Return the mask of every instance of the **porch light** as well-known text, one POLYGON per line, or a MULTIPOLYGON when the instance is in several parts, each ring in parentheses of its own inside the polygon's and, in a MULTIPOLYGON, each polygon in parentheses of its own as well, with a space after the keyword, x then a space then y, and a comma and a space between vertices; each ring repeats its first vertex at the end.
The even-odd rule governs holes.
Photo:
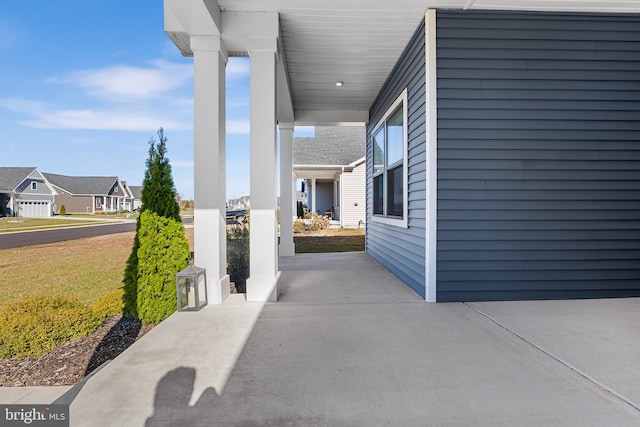
POLYGON ((338 87, 340 87, 344 85, 344 82, 340 81, 338 81, 334 84, 338 87))
POLYGON ((190 263, 186 268, 176 274, 177 302, 179 311, 198 311, 207 304, 206 281, 206 270, 190 263))

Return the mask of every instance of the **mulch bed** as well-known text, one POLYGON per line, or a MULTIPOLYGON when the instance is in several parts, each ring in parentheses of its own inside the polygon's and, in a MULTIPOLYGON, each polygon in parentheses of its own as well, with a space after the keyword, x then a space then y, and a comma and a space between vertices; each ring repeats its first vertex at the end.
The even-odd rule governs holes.
POLYGON ((114 358, 147 332, 152 329, 154 325, 142 325, 140 321, 131 317, 115 316, 106 319, 102 326, 91 335, 77 339, 59 346, 40 357, 31 357, 20 359, 0 359, 0 387, 17 386, 51 386, 74 385, 105 362, 114 358))

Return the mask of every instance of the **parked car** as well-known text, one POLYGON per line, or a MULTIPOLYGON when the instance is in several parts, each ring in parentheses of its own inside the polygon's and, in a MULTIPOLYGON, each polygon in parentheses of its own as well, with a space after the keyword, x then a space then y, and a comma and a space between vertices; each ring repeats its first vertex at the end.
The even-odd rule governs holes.
POLYGON ((246 221, 247 211, 245 210, 233 210, 231 211, 227 211, 226 214, 226 223, 229 224, 237 224, 241 225, 245 223, 246 221))

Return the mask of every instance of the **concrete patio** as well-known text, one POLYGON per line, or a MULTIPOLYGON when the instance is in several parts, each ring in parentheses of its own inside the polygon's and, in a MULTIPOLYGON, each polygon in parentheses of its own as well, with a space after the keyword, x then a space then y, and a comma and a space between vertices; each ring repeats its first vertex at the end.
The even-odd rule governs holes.
POLYGON ((176 313, 85 382, 58 399, 71 402, 71 426, 191 426, 230 425, 253 426, 423 426, 427 425, 474 426, 563 426, 640 425, 640 299, 519 302, 452 303, 426 303, 364 253, 299 255, 279 261, 282 272, 279 303, 247 303, 242 296, 233 296, 222 305, 208 306, 199 313, 176 313))

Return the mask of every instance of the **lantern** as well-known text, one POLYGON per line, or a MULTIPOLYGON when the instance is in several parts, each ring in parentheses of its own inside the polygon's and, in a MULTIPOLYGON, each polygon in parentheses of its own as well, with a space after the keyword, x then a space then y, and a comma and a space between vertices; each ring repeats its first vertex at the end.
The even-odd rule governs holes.
POLYGON ((207 304, 206 283, 206 270, 190 263, 186 268, 176 274, 177 302, 179 311, 198 311, 207 304))

